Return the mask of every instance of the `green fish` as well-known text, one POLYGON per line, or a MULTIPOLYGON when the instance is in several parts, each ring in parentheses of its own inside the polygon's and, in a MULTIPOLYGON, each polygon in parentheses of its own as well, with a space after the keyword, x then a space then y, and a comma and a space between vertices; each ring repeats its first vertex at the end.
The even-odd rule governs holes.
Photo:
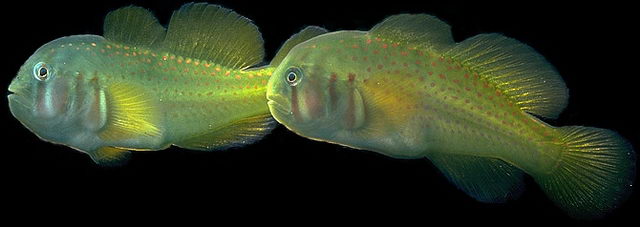
POLYGON ((495 203, 517 198, 522 191, 525 173, 531 176, 554 202, 572 216, 579 218, 599 218, 622 203, 631 191, 635 170, 635 153, 627 141, 611 130, 579 126, 553 127, 535 117, 556 118, 568 103, 568 91, 561 77, 547 61, 530 47, 515 40, 498 34, 481 34, 458 43, 454 42, 449 25, 432 16, 403 14, 389 17, 368 31, 339 31, 319 35, 294 47, 274 71, 267 88, 268 105, 274 118, 293 132, 308 138, 376 152, 392 157, 414 159, 427 158, 457 187, 478 201, 495 203))
POLYGON ((173 14, 166 30, 148 10, 138 7, 125 7, 107 14, 104 24, 104 37, 95 35, 77 35, 59 38, 40 47, 23 65, 9 87, 10 94, 8 98, 11 112, 23 125, 43 140, 67 146, 88 154, 95 162, 104 165, 122 165, 130 155, 130 151, 148 151, 165 149, 171 145, 194 150, 219 150, 251 143, 261 138, 275 126, 266 104, 266 85, 274 66, 254 67, 264 59, 263 41, 257 27, 248 19, 220 6, 200 3, 184 5, 173 14))

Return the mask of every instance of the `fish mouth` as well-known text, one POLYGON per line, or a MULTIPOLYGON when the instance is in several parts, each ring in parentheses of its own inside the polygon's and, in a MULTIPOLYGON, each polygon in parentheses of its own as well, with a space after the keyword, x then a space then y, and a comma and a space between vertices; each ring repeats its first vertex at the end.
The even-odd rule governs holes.
POLYGON ((291 115, 292 113, 289 107, 291 106, 289 105, 287 100, 280 96, 275 95, 273 96, 269 96, 267 97, 268 101, 267 103, 269 107, 272 112, 276 111, 277 112, 284 115, 291 115))

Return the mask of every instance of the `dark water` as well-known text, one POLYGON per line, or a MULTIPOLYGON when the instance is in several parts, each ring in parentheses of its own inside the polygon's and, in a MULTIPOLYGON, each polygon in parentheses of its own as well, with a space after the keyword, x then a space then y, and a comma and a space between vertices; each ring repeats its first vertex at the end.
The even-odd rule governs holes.
MULTIPOLYGON (((4 97, 0 105, 4 135, 2 188, 8 189, 5 197, 17 213, 28 213, 34 206, 50 212, 61 204, 112 206, 132 212, 153 209, 198 208, 202 212, 222 208, 233 213, 263 214, 272 212, 282 218, 303 217, 310 221, 346 217, 367 221, 389 217, 400 220, 414 221, 422 225, 433 225, 436 221, 469 222, 489 224, 555 223, 574 224, 620 224, 636 220, 633 215, 639 212, 637 192, 619 209, 604 219, 593 222, 578 222, 564 215, 537 187, 531 179, 527 179, 527 190, 520 199, 506 204, 484 204, 476 202, 449 184, 427 160, 398 160, 371 153, 308 140, 291 133, 281 126, 258 143, 229 151, 212 153, 188 151, 176 148, 151 153, 135 153, 130 163, 122 168, 109 169, 95 166, 88 156, 64 147, 40 141, 10 115, 4 97)), ((288 37, 307 25, 319 25, 331 30, 367 30, 387 16, 399 13, 430 13, 450 23, 457 41, 482 32, 499 32, 531 45, 549 60, 561 74, 570 90, 570 104, 560 118, 549 122, 555 126, 582 125, 613 129, 631 141, 635 148, 639 148, 638 109, 637 56, 632 55, 637 39, 631 5, 604 5, 592 3, 574 5, 538 2, 501 4, 447 2, 413 3, 368 1, 360 3, 309 1, 294 3, 257 3, 225 1, 220 4, 252 19, 262 32, 269 60, 288 37)), ((184 3, 180 1, 161 2, 151 1, 109 1, 73 3, 47 2, 40 3, 26 2, 4 9, 17 14, 3 13, 3 63, 2 90, 6 88, 22 63, 42 44, 62 36, 80 34, 102 34, 102 18, 111 10, 134 3, 151 9, 163 23, 167 22, 172 11, 184 3)))

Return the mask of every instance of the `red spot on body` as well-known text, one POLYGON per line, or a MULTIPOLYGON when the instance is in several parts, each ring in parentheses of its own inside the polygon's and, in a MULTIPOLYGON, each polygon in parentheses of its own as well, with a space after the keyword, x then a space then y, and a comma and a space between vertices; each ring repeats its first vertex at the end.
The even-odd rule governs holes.
POLYGON ((349 72, 348 77, 349 82, 353 82, 355 79, 356 75, 354 73, 350 73, 349 72))
POLYGON ((440 79, 446 79, 446 78, 444 74, 440 74, 438 75, 440 79))
POLYGON ((371 39, 367 39, 366 43, 369 44, 373 41, 371 39))
POLYGON ((456 79, 455 79, 453 81, 454 83, 458 83, 459 85, 460 81, 456 79))
POLYGON ((385 49, 388 48, 388 44, 383 44, 382 47, 383 48, 385 49))
POLYGON ((420 65, 421 65, 421 61, 420 60, 416 60, 415 64, 420 65))
POLYGON ((433 72, 428 72, 428 75, 431 75, 429 76, 433 75, 433 72))
POLYGON ((437 64, 436 62, 432 62, 431 64, 434 68, 435 66, 436 68, 437 64))

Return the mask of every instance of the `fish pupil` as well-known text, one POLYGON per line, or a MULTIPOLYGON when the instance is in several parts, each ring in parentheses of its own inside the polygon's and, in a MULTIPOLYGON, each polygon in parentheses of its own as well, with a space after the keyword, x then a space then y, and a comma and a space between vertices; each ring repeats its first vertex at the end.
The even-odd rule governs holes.
POLYGON ((289 82, 293 82, 295 81, 297 77, 295 73, 294 72, 290 72, 287 77, 287 79, 289 82))
POLYGON ((41 67, 39 71, 39 76, 41 77, 45 77, 47 75, 48 71, 46 68, 42 67, 41 67))

